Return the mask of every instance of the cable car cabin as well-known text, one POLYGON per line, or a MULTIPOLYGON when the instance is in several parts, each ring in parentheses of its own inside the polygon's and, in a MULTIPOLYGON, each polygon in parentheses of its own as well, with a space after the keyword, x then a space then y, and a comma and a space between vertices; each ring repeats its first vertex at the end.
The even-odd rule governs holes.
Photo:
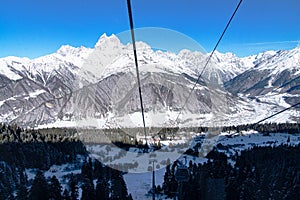
POLYGON ((183 182, 187 182, 189 180, 189 176, 190 176, 188 168, 185 166, 178 166, 175 172, 175 177, 176 181, 183 182))

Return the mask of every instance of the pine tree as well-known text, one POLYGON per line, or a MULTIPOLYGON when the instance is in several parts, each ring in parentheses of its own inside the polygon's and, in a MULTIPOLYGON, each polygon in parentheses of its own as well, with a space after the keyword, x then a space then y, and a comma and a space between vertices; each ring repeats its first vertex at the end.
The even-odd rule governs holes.
POLYGON ((26 186, 27 185, 20 184, 17 188, 16 200, 27 200, 28 198, 28 192, 26 186))
POLYGON ((26 181, 27 183, 26 177, 23 171, 22 171, 18 174, 20 174, 20 182, 18 186, 17 185, 16 200, 27 200, 28 198, 28 191, 26 185, 26 181))
POLYGON ((38 171, 34 179, 32 186, 30 190, 29 197, 30 200, 34 200, 47 199, 49 198, 49 195, 48 184, 44 175, 42 171, 38 171))
POLYGON ((56 176, 53 176, 50 181, 49 189, 50 193, 50 198, 48 199, 53 200, 61 200, 62 198, 61 191, 62 193, 62 188, 60 184, 58 178, 57 180, 56 176))
POLYGON ((79 196, 77 182, 73 174, 72 173, 70 179, 69 183, 71 195, 70 198, 72 200, 77 200, 78 196, 79 196))
POLYGON ((62 199, 65 200, 70 200, 71 199, 69 193, 69 192, 65 187, 64 193, 63 191, 62 199))
POLYGON ((163 189, 165 193, 166 194, 168 195, 170 191, 170 186, 171 174, 170 165, 167 165, 165 174, 164 176, 163 189))
POLYGON ((82 196, 81 200, 96 200, 96 194, 94 188, 93 182, 91 182, 87 177, 85 180, 84 178, 84 183, 82 185, 82 196))
POLYGON ((112 175, 111 184, 111 195, 112 199, 126 199, 128 195, 127 190, 126 184, 120 172, 116 170, 114 170, 112 175))
POLYGON ((127 198, 129 200, 133 200, 133 198, 131 194, 129 194, 127 198))
POLYGON ((94 177, 104 176, 103 175, 104 171, 103 168, 104 168, 101 163, 102 162, 100 162, 97 160, 95 160, 93 172, 94 177))
POLYGON ((103 200, 108 200, 109 198, 109 185, 107 180, 105 176, 100 176, 97 181, 96 190, 96 199, 103 200))
POLYGON ((88 161, 89 162, 85 162, 82 167, 81 170, 81 174, 82 174, 84 178, 88 178, 91 181, 93 181, 93 170, 92 161, 90 157, 88 161))

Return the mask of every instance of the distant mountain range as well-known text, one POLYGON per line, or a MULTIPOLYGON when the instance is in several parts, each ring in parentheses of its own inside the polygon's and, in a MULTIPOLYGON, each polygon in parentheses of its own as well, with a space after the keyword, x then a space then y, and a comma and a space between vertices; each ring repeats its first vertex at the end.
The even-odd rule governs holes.
MULTIPOLYGON (((142 42, 137 42, 138 59, 140 70, 147 126, 177 126, 226 125, 248 123, 253 123, 273 113, 290 106, 300 100, 300 47, 287 51, 269 51, 247 57, 240 58, 231 53, 224 53, 215 52, 207 68, 202 72, 209 55, 182 49, 178 54, 154 50, 148 45, 142 42), (186 99, 200 73, 201 77, 188 101, 186 99), (174 121, 180 113, 178 120, 174 121)), ((14 57, 0 58, 0 121, 10 123, 17 123, 23 126, 39 127, 60 126, 125 127, 142 126, 132 46, 122 44, 117 37, 113 35, 108 37, 104 33, 93 48, 63 46, 55 53, 34 59, 14 57)), ((292 109, 269 120, 279 122, 300 122, 300 113, 297 109, 292 109)))

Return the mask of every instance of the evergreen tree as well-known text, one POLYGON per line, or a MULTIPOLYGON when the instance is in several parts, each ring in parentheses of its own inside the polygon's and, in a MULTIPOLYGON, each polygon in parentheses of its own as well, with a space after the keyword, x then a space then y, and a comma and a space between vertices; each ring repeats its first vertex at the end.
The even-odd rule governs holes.
POLYGON ((95 160, 94 164, 94 168, 93 173, 94 177, 96 177, 103 176, 104 172, 103 173, 104 169, 103 171, 104 166, 103 168, 102 163, 97 160, 95 160))
POLYGON ((51 200, 61 200, 62 198, 61 191, 62 193, 62 188, 60 184, 58 178, 57 180, 56 176, 53 176, 50 181, 49 189, 50 193, 49 198, 51 200))
MULTIPOLYGON (((11 198, 12 194, 14 190, 13 186, 15 177, 15 173, 17 173, 14 168, 6 164, 7 163, 0 162, 0 199, 7 199, 11 198)), ((1 149, 1 145, 0 147, 0 157, 4 156, 3 155, 1 149)), ((11 156, 9 153, 7 156, 11 156)))
POLYGON ((69 181, 70 193, 71 191, 70 199, 73 200, 77 200, 77 199, 79 195, 78 190, 77 181, 72 173, 69 181))
POLYGON ((16 200, 27 200, 28 198, 28 192, 26 186, 27 185, 20 184, 17 188, 16 200))
POLYGON ((71 200, 69 193, 69 192, 65 187, 64 193, 63 191, 62 199, 65 200, 71 200))
POLYGON ((111 184, 111 198, 114 199, 126 199, 128 195, 127 190, 126 184, 120 172, 116 170, 114 170, 112 175, 111 184))
POLYGON ((13 198, 10 196, 12 196, 9 191, 8 191, 5 187, 3 191, 3 189, 0 185, 0 192, 1 190, 0 195, 0 199, 2 200, 3 199, 4 200, 13 198))
POLYGON ((93 181, 92 183, 89 179, 85 178, 87 179, 84 179, 84 183, 82 185, 82 196, 81 200, 96 200, 96 194, 94 188, 93 181))
POLYGON ((108 200, 109 198, 109 184, 105 176, 100 176, 97 181, 96 190, 96 199, 99 200, 108 200))
POLYGON ((44 175, 42 171, 39 170, 36 175, 33 181, 33 183, 30 190, 29 197, 30 200, 35 200, 48 199, 49 197, 49 195, 48 184, 44 175))
POLYGON ((23 171, 21 171, 20 174, 20 182, 18 186, 17 185, 16 200, 27 200, 28 198, 28 191, 26 185, 27 180, 25 175, 23 171))
POLYGON ((133 195, 129 194, 127 199, 129 200, 133 200, 132 196, 133 195))
POLYGON ((93 181, 93 170, 92 161, 90 157, 88 161, 89 162, 85 162, 82 167, 81 170, 81 174, 82 174, 84 178, 88 178, 91 181, 93 181))
POLYGON ((166 194, 168 195, 170 191, 170 182, 172 177, 171 174, 170 165, 167 165, 165 174, 164 176, 163 189, 165 193, 166 194))

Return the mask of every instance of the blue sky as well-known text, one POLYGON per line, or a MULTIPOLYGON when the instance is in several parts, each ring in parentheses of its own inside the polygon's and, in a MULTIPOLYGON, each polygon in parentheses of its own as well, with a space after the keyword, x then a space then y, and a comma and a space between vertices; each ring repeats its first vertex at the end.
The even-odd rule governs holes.
MULTIPOLYGON (((129 29, 129 25, 127 13, 126 0, 19 0, 1 0, 0 15, 0 57, 9 56, 26 56, 32 58, 55 52, 61 45, 68 44, 74 46, 80 46, 93 47, 102 33, 116 34, 129 29)), ((240 56, 245 56, 267 50, 291 49, 300 44, 300 0, 244 0, 238 12, 218 48, 219 52, 232 52, 240 56)), ((212 50, 239 0, 132 0, 132 5, 135 27, 160 27, 174 30, 187 35, 203 46, 208 52, 212 50)))

